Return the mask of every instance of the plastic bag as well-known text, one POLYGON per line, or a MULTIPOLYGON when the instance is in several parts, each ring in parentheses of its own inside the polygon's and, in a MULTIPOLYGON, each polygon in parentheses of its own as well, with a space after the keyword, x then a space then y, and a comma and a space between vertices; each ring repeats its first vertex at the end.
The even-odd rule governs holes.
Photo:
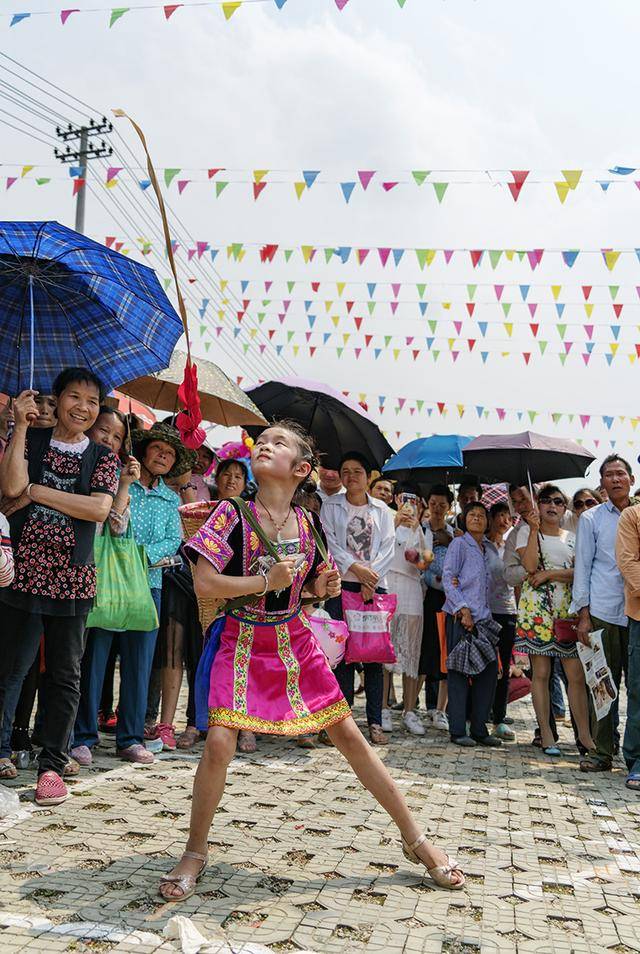
POLYGON ((20 803, 17 793, 8 787, 0 786, 0 818, 4 818, 18 812, 20 807, 20 803))
POLYGON ((130 523, 125 536, 113 536, 107 520, 101 536, 96 536, 94 548, 97 573, 97 589, 93 607, 87 619, 87 628, 95 627, 108 631, 150 632, 158 627, 158 615, 148 581, 147 560, 144 548, 134 540, 130 523))
POLYGON ((396 663, 396 657, 390 634, 390 624, 397 607, 397 596, 393 594, 374 594, 373 599, 366 604, 359 593, 343 590, 342 595, 343 612, 349 631, 345 659, 346 663, 363 662, 396 663))
POLYGON ((346 623, 340 620, 333 620, 324 609, 317 609, 311 614, 306 614, 309 628, 313 634, 328 660, 331 669, 335 669, 344 657, 349 631, 346 623))

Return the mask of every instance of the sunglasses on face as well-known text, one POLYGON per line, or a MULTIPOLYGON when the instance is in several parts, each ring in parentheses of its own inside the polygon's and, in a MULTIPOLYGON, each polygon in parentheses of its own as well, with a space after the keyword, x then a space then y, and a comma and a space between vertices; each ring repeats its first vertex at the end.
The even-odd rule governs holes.
POLYGON ((539 500, 540 504, 560 506, 565 506, 565 502, 562 498, 558 497, 554 497, 552 498, 544 498, 539 500))
POLYGON ((579 500, 575 502, 574 507, 576 510, 586 508, 591 508, 597 505, 597 501, 593 498, 588 498, 585 500, 579 500))

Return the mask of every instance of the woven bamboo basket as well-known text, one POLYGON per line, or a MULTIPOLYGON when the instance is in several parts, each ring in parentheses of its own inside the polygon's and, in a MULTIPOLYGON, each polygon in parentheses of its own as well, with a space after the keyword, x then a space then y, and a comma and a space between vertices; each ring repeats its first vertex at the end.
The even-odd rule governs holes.
MULTIPOLYGON (((201 528, 217 505, 218 501, 199 501, 199 502, 183 505, 178 508, 184 532, 185 540, 190 539, 201 528)), ((224 600, 209 598, 196 597, 198 605, 199 617, 204 633, 207 630, 218 614, 220 607, 224 604, 224 600)))

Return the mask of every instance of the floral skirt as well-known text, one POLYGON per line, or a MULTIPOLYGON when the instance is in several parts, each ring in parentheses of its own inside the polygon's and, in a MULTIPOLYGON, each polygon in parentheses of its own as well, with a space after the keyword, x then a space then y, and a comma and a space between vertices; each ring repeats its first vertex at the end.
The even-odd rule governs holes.
POLYGON ((351 711, 322 650, 300 616, 296 615, 277 622, 257 622, 228 615, 221 625, 218 644, 210 671, 208 701, 208 724, 264 733, 290 736, 319 731, 348 717, 351 711))
POLYGON ((514 651, 523 653, 564 658, 577 658, 577 650, 575 644, 559 643, 553 634, 553 618, 565 619, 570 617, 571 586, 563 585, 557 588, 561 598, 553 604, 549 603, 544 587, 535 589, 525 582, 522 588, 519 606, 514 651))

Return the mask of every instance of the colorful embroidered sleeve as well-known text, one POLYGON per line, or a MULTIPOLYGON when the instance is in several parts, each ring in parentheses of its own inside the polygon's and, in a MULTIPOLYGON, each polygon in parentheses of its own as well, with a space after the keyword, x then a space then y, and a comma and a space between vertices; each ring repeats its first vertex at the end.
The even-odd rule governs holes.
POLYGON ((239 519, 235 506, 230 501, 222 501, 203 526, 185 545, 185 553, 191 561, 196 563, 199 556, 206 558, 219 573, 223 571, 233 556, 233 550, 229 543, 231 533, 238 523, 239 519))
POLYGON ((117 492, 119 480, 119 472, 118 461, 116 457, 113 453, 108 453, 100 457, 97 462, 91 478, 90 486, 92 492, 99 493, 106 493, 114 497, 117 492))

